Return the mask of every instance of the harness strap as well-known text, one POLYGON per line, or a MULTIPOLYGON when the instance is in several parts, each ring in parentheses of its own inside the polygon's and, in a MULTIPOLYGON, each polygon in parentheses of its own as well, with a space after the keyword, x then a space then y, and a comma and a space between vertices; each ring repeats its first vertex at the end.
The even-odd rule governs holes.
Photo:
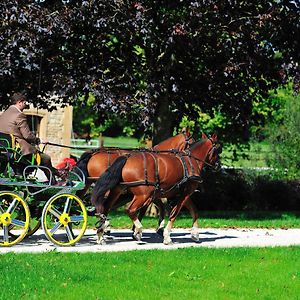
POLYGON ((157 191, 159 190, 161 192, 160 180, 158 166, 157 154, 149 153, 149 155, 153 158, 154 162, 155 174, 155 187, 154 192, 152 196, 153 201, 154 200, 156 196, 157 191))
POLYGON ((148 181, 148 177, 147 164, 146 156, 144 152, 142 152, 143 160, 144 170, 144 174, 145 182, 147 185, 148 181))
POLYGON ((189 164, 191 171, 191 176, 194 176, 195 174, 195 170, 190 156, 186 156, 187 158, 187 160, 189 164))
POLYGON ((111 165, 111 152, 109 151, 107 151, 108 157, 108 167, 112 166, 111 165))
POLYGON ((175 189, 180 187, 189 180, 192 181, 203 182, 201 176, 201 171, 202 169, 198 162, 200 162, 209 166, 212 166, 203 159, 199 159, 195 157, 188 151, 183 152, 175 151, 150 151, 152 152, 145 151, 147 152, 142 152, 143 158, 144 172, 145 180, 136 181, 128 182, 121 182, 120 185, 124 185, 129 187, 133 187, 141 185, 154 186, 155 188, 155 194, 159 190, 162 194, 166 194, 175 189), (181 180, 166 190, 162 189, 159 174, 157 156, 160 152, 174 153, 177 158, 179 159, 182 166, 183 171, 183 175, 181 180), (147 161, 146 154, 147 153, 153 158, 155 166, 155 182, 150 182, 148 179, 147 161), (195 169, 193 161, 197 164, 197 170, 195 169), (190 167, 190 173, 188 167, 190 167))

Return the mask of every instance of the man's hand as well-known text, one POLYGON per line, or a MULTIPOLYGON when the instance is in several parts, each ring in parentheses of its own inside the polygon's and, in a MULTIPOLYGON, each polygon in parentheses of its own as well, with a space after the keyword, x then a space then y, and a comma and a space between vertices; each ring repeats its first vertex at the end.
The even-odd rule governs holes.
POLYGON ((40 144, 47 144, 49 141, 46 139, 42 139, 44 140, 40 139, 40 144))

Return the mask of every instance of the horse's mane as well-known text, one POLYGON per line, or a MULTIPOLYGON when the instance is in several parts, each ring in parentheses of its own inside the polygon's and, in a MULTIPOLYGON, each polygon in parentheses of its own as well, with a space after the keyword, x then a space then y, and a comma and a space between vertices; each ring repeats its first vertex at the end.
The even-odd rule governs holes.
POLYGON ((192 149, 199 145, 207 141, 207 139, 203 139, 199 141, 194 141, 190 146, 190 150, 194 150, 192 149))

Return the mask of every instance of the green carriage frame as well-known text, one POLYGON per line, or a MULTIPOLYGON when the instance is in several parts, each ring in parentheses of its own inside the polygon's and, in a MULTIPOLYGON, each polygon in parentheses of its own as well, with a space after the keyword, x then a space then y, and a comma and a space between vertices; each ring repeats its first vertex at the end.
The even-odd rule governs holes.
POLYGON ((14 144, 13 137, 10 135, 0 133, 0 246, 11 246, 21 242, 25 237, 33 234, 42 226, 44 233, 49 241, 56 245, 63 246, 70 246, 79 241, 84 234, 87 226, 87 213, 84 202, 76 195, 77 191, 82 190, 85 186, 85 178, 80 169, 69 171, 68 176, 66 180, 55 185, 51 184, 53 174, 49 168, 36 164, 36 160, 33 155, 30 157, 22 155, 20 151, 14 144), (46 182, 40 181, 37 175, 39 171, 50 174, 50 180, 46 182))

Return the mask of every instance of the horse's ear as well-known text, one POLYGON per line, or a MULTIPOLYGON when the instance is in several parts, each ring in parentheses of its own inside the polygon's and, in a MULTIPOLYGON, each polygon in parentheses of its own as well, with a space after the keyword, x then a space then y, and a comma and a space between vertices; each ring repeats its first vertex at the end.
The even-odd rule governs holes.
POLYGON ((181 132, 187 134, 185 135, 189 137, 191 135, 190 132, 189 127, 184 127, 181 132))
POLYGON ((207 135, 204 133, 202 133, 202 139, 208 139, 207 135))
POLYGON ((213 142, 216 142, 217 140, 217 135, 214 133, 211 138, 213 142))

